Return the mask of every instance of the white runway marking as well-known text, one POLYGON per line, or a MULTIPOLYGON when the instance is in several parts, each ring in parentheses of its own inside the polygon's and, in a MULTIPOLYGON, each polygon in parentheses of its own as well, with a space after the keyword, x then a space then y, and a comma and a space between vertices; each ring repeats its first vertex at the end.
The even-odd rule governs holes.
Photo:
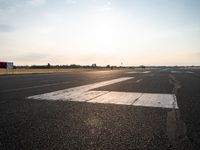
POLYGON ((146 73, 150 73, 152 71, 143 71, 145 72, 141 72, 145 74, 146 73))
POLYGON ((171 73, 181 73, 181 71, 171 71, 171 73))
POLYGON ((177 103, 175 95, 169 94, 163 94, 143 93, 143 94, 134 104, 134 105, 139 106, 145 106, 158 107, 169 108, 173 108, 178 109, 177 103))
POLYGON ((195 72, 190 71, 185 72, 187 73, 192 74, 195 72))
POLYGON ((139 73, 141 72, 132 71, 130 72, 126 72, 129 74, 139 73))
POLYGON ((150 71, 144 71, 142 72, 133 71, 129 72, 126 73, 130 74, 141 74, 139 73, 146 74, 152 72, 150 71))
MULTIPOLYGON (((135 78, 133 77, 122 77, 124 78, 120 78, 107 81, 100 82, 92 84, 86 85, 81 86, 67 89, 57 91, 43 94, 38 95, 34 96, 30 96, 29 98, 38 99, 46 99, 44 98, 51 100, 65 100, 66 98, 73 99, 75 99, 73 98, 84 94, 85 95, 89 95, 88 93, 86 94, 86 92, 87 92, 90 90, 100 87, 116 83, 131 79, 135 78)), ((98 94, 94 91, 95 94, 91 94, 90 96, 98 94)))
POLYGON ((152 107, 173 108, 177 109, 178 108, 176 99, 175 95, 171 94, 158 94, 146 93, 126 92, 102 91, 89 91, 91 90, 100 87, 132 79, 134 78, 132 77, 123 77, 125 78, 120 78, 96 83, 77 87, 57 91, 28 97, 28 99, 47 100, 52 100, 73 101, 78 101, 96 103, 106 103, 117 104, 130 105, 139 106, 152 107))
POLYGON ((138 83, 142 81, 144 79, 140 79, 136 80, 136 83, 138 83))

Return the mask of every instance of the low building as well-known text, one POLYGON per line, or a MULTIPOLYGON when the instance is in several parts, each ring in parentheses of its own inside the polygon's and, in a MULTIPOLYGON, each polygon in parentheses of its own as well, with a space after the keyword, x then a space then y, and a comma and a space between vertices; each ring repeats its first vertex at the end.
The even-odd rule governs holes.
POLYGON ((93 66, 94 68, 98 66, 96 64, 92 64, 92 68, 93 66))
POLYGON ((5 69, 13 69, 13 65, 14 67, 13 62, 0 62, 0 68, 5 69))

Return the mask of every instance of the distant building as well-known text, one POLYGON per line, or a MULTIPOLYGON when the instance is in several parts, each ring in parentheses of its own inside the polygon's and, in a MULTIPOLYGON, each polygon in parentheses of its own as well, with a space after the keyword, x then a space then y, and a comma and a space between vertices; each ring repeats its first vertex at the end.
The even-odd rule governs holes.
POLYGON ((13 69, 13 65, 14 67, 13 62, 0 62, 0 68, 9 69, 13 69))
POLYGON ((98 66, 96 64, 92 64, 92 68, 93 66, 94 68, 98 66))

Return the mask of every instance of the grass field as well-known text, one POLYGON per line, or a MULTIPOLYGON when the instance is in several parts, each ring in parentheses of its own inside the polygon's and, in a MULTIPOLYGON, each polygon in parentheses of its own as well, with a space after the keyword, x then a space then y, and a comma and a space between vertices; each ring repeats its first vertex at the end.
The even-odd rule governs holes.
POLYGON ((84 68, 77 68, 73 69, 16 69, 10 70, 4 69, 0 69, 0 75, 7 75, 22 74, 34 74, 49 73, 60 73, 64 72, 62 73, 67 72, 82 72, 93 71, 97 71, 112 70, 109 68, 92 68, 88 69, 84 68))

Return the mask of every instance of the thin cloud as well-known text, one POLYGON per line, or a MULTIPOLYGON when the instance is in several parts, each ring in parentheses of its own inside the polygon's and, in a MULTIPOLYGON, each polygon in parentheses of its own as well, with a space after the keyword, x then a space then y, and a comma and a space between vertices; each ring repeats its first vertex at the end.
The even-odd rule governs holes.
POLYGON ((111 6, 109 5, 111 5, 111 1, 107 1, 107 5, 111 6))
POLYGON ((21 9, 26 6, 36 6, 41 5, 46 3, 46 0, 0 0, 0 13, 10 12, 14 12, 18 10, 16 9, 21 9))
POLYGON ((77 1, 75 0, 66 0, 66 3, 69 4, 77 4, 77 1))
POLYGON ((13 26, 5 24, 0 24, 0 32, 11 32, 15 30, 15 28, 13 26))
POLYGON ((105 6, 107 7, 104 7, 100 9, 99 10, 99 11, 104 12, 108 12, 113 10, 113 8, 109 6, 105 6))
POLYGON ((105 3, 107 4, 105 5, 101 8, 98 10, 101 12, 109 12, 113 10, 113 7, 111 6, 112 4, 110 0, 109 0, 105 3))
POLYGON ((26 62, 30 61, 34 62, 34 60, 36 64, 37 61, 47 60, 49 60, 47 59, 51 56, 49 54, 43 53, 28 53, 18 56, 14 57, 13 59, 19 60, 22 61, 28 61, 26 62))
POLYGON ((26 4, 29 4, 35 6, 41 5, 47 2, 45 1, 47 0, 30 0, 26 2, 28 3, 26 4))

